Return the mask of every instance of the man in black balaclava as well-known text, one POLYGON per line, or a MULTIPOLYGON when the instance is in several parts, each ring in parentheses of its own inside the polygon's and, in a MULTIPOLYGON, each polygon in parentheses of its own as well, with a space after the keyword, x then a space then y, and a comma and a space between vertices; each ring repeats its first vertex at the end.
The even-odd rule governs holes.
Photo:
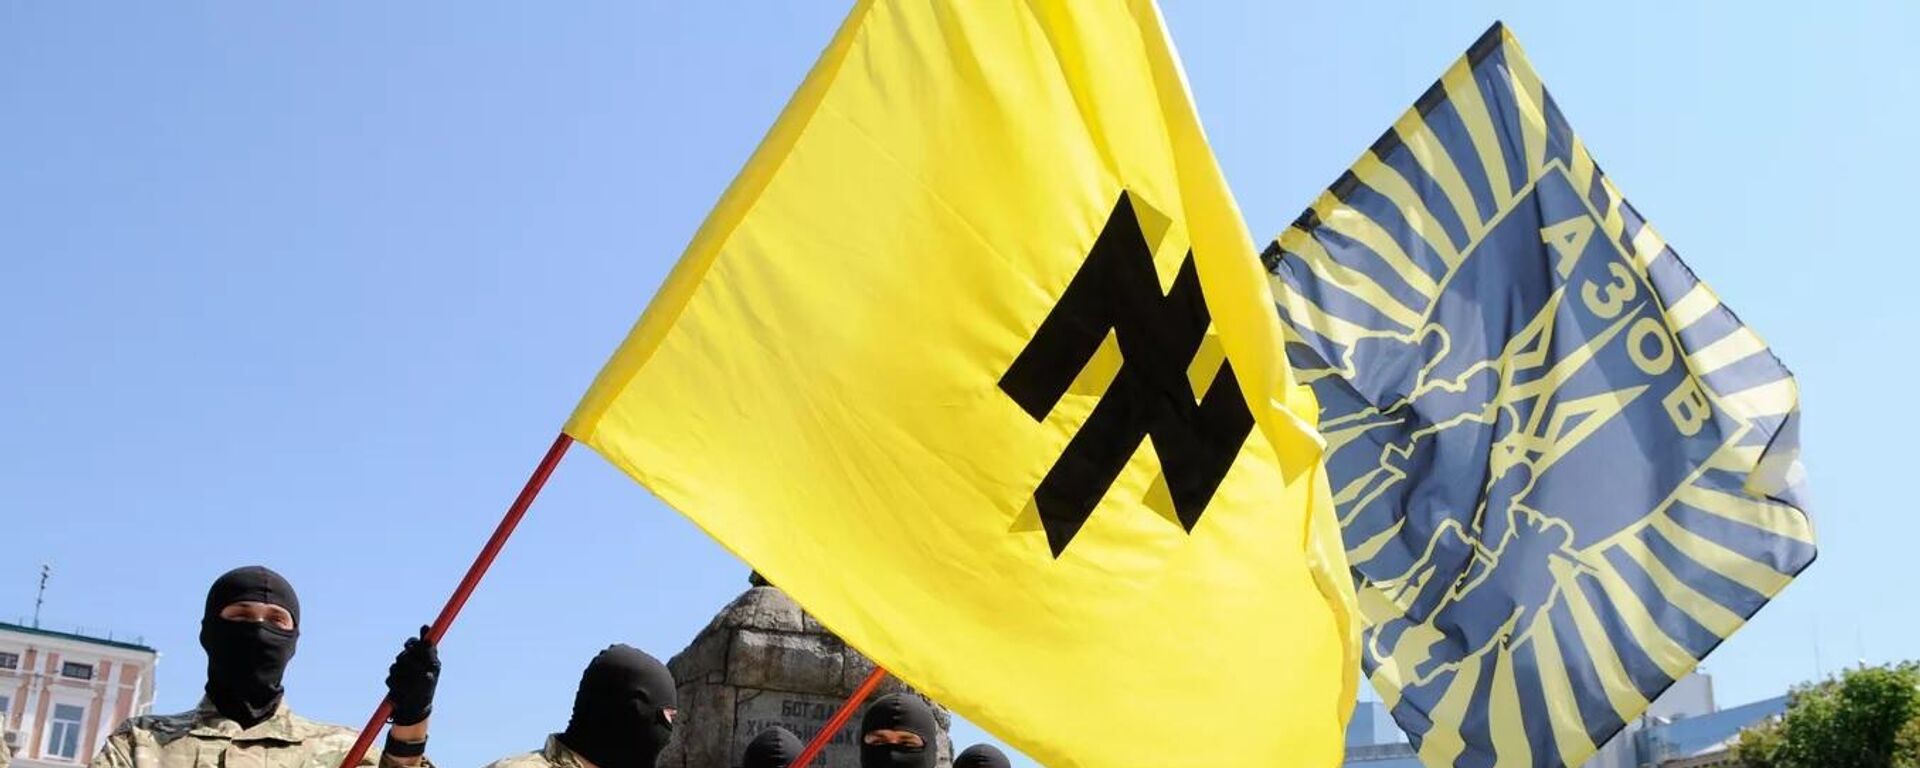
POLYGON ((652 768, 670 739, 677 711, 675 682, 666 667, 650 655, 629 646, 616 644, 599 653, 586 668, 576 694, 572 717, 565 732, 550 735, 543 750, 494 761, 488 768, 652 768))
POLYGON ((762 731, 747 745, 741 764, 741 768, 787 768, 805 747, 795 734, 782 727, 774 726, 762 731))
POLYGON ((1011 768, 1011 761, 1000 749, 988 744, 977 744, 966 749, 957 756, 953 763, 953 768, 1011 768))
POLYGON ((267 719, 279 708, 284 692, 281 680, 297 646, 300 612, 299 601, 290 584, 276 572, 260 566, 238 568, 219 577, 208 591, 199 634, 200 643, 208 656, 207 698, 219 713, 247 729, 267 719))
MULTIPOLYGON (((338 768, 359 733, 354 729, 314 722, 294 714, 286 705, 283 678, 296 649, 301 624, 299 600, 290 583, 276 572, 259 565, 229 570, 214 582, 207 593, 200 628, 200 642, 208 657, 205 696, 197 709, 186 714, 137 716, 120 725, 93 759, 90 768, 131 768, 156 765, 231 765, 238 761, 270 768, 338 768), (240 752, 242 756, 229 761, 228 752, 240 752)), ((437 651, 422 635, 408 640, 389 671, 387 681, 394 712, 385 750, 367 755, 359 765, 403 768, 428 764, 424 757, 427 724, 440 667, 437 651)))
POLYGON ((934 768, 938 757, 936 741, 938 730, 932 710, 923 699, 911 694, 895 693, 877 699, 869 706, 862 720, 861 768, 934 768))

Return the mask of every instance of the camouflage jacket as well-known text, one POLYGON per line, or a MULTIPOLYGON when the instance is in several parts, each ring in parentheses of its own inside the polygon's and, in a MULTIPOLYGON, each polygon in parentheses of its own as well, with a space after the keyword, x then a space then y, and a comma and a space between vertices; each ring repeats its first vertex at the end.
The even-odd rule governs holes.
POLYGON ((490 764, 486 768, 586 768, 587 764, 578 754, 559 741, 557 733, 548 736, 543 750, 500 759, 490 764))
MULTIPOLYGON (((315 722, 294 714, 283 702, 275 714, 250 728, 243 728, 236 722, 221 715, 204 699, 195 711, 171 715, 150 715, 131 718, 119 725, 92 761, 89 768, 338 768, 359 733, 353 729, 315 722)), ((378 750, 372 750, 357 764, 365 768, 400 768, 396 763, 380 756, 378 750)), ((432 768, 424 759, 421 766, 432 768)))

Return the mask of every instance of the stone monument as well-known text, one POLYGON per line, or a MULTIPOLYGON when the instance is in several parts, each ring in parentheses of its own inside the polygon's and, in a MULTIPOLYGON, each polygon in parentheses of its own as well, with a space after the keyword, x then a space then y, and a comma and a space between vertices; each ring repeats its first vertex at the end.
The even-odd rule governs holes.
MULTIPOLYGON (((678 685, 679 713, 674 741, 656 764, 661 768, 736 768, 747 743, 764 728, 780 725, 795 733, 804 742, 810 740, 872 670, 874 664, 827 630, 782 591, 754 575, 751 588, 733 600, 668 665, 678 685)), ((858 712, 812 764, 821 768, 859 768, 858 712)), ((934 708, 940 731, 935 741, 941 768, 951 765, 950 714, 935 703, 934 708)), ((909 690, 899 681, 889 678, 873 696, 909 690)))

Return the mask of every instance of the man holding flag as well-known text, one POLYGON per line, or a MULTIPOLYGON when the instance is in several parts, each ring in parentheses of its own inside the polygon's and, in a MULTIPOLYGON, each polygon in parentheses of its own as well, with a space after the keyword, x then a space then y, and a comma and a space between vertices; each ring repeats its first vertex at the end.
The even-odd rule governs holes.
POLYGON ((425 756, 429 717, 441 668, 436 647, 423 637, 408 639, 389 670, 386 682, 392 723, 385 749, 375 758, 355 753, 353 730, 300 717, 289 708, 282 682, 297 647, 301 624, 300 602, 289 580, 264 566, 245 566, 225 572, 209 586, 200 623, 200 642, 207 656, 205 695, 195 710, 171 715, 137 715, 122 722, 92 759, 90 768, 143 768, 184 765, 250 765, 265 768, 331 768, 344 762, 369 768, 414 768, 433 765, 425 756))

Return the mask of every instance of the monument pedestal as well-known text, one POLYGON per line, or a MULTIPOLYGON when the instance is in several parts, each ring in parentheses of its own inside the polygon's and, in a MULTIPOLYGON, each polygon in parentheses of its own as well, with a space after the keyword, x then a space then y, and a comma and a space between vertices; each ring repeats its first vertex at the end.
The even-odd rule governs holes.
MULTIPOLYGON (((668 665, 677 683, 680 709, 673 743, 656 764, 661 768, 736 768, 748 742, 763 729, 778 725, 795 733, 804 742, 810 740, 873 669, 873 663, 832 634, 783 592, 756 579, 755 585, 728 605, 668 665)), ((859 768, 859 714, 836 735, 813 765, 822 768, 859 768)), ((951 764, 950 714, 936 704, 934 708, 941 731, 935 740, 941 768, 951 764)), ((901 682, 889 678, 873 696, 908 690, 901 682)))

